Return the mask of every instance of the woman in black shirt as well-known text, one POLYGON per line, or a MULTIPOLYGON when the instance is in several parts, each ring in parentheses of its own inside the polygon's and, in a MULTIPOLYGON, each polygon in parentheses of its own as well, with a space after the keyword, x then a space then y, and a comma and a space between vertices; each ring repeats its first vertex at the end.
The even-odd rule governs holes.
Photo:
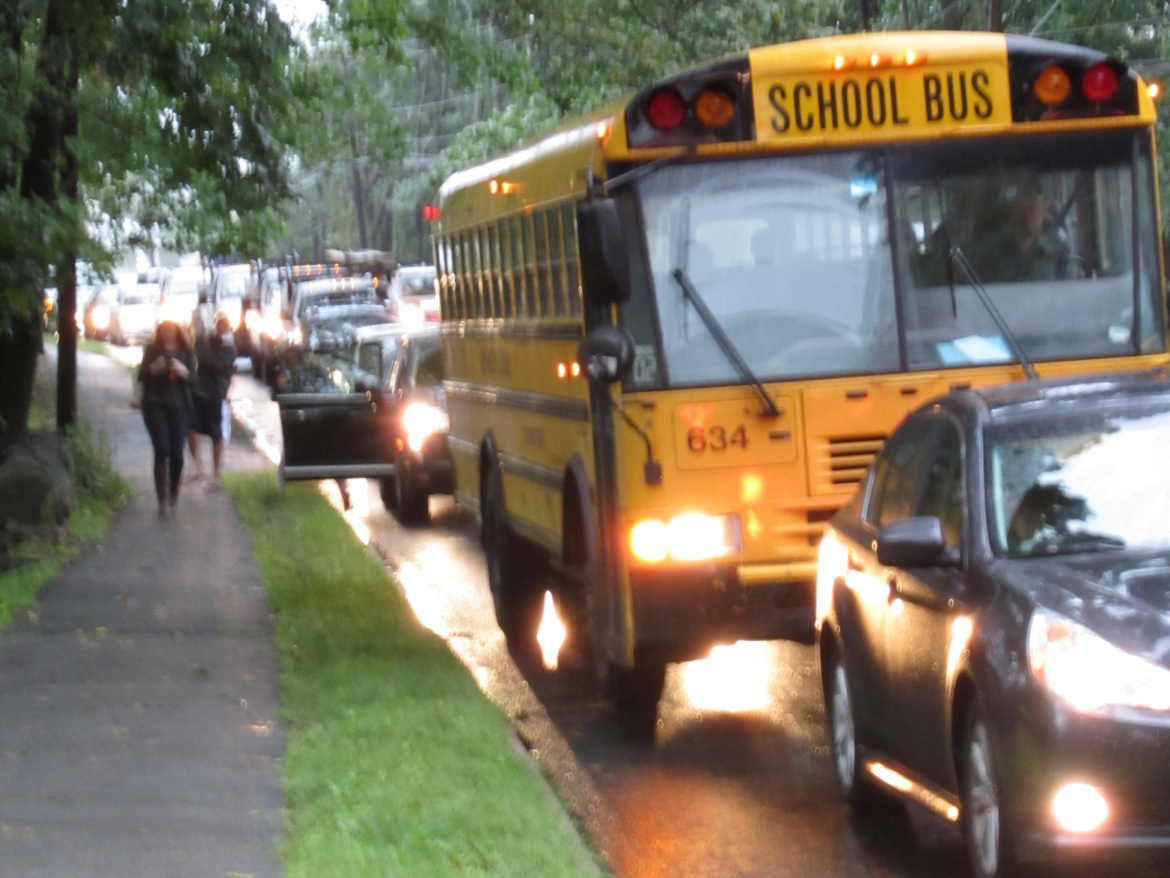
POLYGON ((190 381, 195 371, 195 360, 187 339, 174 321, 164 321, 159 324, 151 341, 146 345, 137 378, 143 384, 142 403, 143 418, 154 448, 154 477, 160 517, 165 515, 169 506, 173 510, 177 501, 184 459, 184 446, 191 409, 190 381))

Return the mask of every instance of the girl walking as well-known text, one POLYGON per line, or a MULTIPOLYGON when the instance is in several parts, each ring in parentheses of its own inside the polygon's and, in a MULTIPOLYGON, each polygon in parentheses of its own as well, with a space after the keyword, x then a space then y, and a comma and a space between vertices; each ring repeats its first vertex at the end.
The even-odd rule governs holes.
POLYGON ((152 443, 154 455, 154 477, 160 517, 165 517, 169 508, 173 510, 178 497, 184 458, 184 447, 191 409, 190 381, 195 370, 195 359, 187 339, 174 321, 164 321, 159 324, 151 341, 146 345, 137 378, 143 384, 142 401, 143 418, 152 443))

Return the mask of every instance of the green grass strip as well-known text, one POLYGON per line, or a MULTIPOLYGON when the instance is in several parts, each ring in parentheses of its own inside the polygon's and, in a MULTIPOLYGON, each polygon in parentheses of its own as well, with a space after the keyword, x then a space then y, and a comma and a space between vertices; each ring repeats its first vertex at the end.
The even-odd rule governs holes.
POLYGON ((72 559, 83 545, 92 544, 103 536, 114 513, 126 500, 111 502, 106 499, 82 495, 78 498, 65 526, 64 540, 55 541, 39 538, 30 540, 17 547, 9 561, 14 566, 0 574, 0 632, 6 627, 17 612, 32 603, 42 587, 58 575, 62 566, 72 559))
POLYGON ((295 485, 278 492, 273 474, 230 474, 223 480, 252 536, 256 557, 278 622, 276 639, 280 657, 282 721, 288 732, 283 765, 286 835, 279 845, 288 878, 331 876, 595 876, 605 873, 593 855, 584 847, 545 784, 515 746, 505 715, 480 692, 466 669, 439 638, 422 628, 379 561, 365 548, 313 485, 295 485))

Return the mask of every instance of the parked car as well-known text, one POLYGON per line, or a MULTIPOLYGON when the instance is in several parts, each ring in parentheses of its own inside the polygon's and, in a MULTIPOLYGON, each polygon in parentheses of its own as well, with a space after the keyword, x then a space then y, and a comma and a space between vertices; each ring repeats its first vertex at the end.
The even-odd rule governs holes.
POLYGON ((85 339, 104 340, 108 338, 111 310, 116 303, 119 287, 115 284, 100 283, 91 289, 89 297, 80 311, 81 317, 81 328, 85 339))
POLYGON ((252 306, 245 313, 245 324, 249 339, 249 347, 254 377, 271 384, 274 378, 278 354, 277 344, 286 330, 285 315, 288 308, 289 286, 286 269, 279 267, 269 267, 262 271, 252 306))
POLYGON ((183 327, 189 327, 198 308, 200 287, 207 283, 205 270, 199 266, 179 266, 168 271, 163 275, 160 286, 160 299, 158 311, 158 321, 171 320, 183 327))
POLYGON ((108 334, 110 342, 117 345, 141 344, 148 340, 153 333, 157 322, 157 313, 160 297, 160 286, 155 283, 139 283, 132 286, 120 287, 115 301, 109 312, 109 325, 108 334))
POLYGON ((393 325, 365 327, 355 333, 353 357, 360 373, 376 377, 385 397, 383 404, 397 412, 394 422, 395 475, 381 479, 380 488, 384 504, 407 523, 425 523, 429 517, 429 497, 434 494, 448 494, 454 491, 454 470, 447 440, 449 421, 443 387, 443 358, 437 327, 411 328, 405 332, 393 325))
POLYGON ((984 878, 1012 873, 1019 864, 1090 853, 1149 852, 1170 845, 1170 469, 1170 382, 1163 374, 1029 383, 988 390, 955 392, 916 411, 893 434, 850 503, 833 518, 820 550, 817 589, 819 658, 838 781, 843 793, 861 808, 876 790, 910 798, 964 829, 974 875, 984 878))
POLYGON ((255 282, 253 268, 249 263, 213 267, 209 286, 201 293, 193 324, 194 332, 197 336, 205 335, 214 331, 214 315, 221 310, 227 315, 232 325, 237 348, 241 356, 250 356, 246 325, 243 321, 244 301, 250 294, 255 282))
POLYGON ((453 469, 446 441, 448 424, 441 384, 442 355, 437 330, 405 331, 401 325, 379 325, 357 329, 344 349, 304 348, 283 377, 277 399, 280 408, 284 453, 280 471, 282 480, 360 477, 380 479, 383 501, 406 523, 425 523, 429 517, 429 495, 453 491, 453 469))
POLYGON ((439 322, 439 300, 435 283, 436 271, 434 265, 408 265, 398 267, 390 281, 390 299, 400 321, 406 325, 411 326, 439 322))

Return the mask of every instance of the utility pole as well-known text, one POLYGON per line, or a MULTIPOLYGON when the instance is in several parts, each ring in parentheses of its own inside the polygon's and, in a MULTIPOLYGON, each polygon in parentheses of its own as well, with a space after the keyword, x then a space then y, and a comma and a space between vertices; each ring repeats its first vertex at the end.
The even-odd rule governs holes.
POLYGON ((870 31, 870 17, 869 0, 860 0, 862 26, 862 30, 866 32, 870 31))
POLYGON ((989 0, 989 17, 988 30, 992 32, 1003 32, 1003 17, 1002 0, 989 0))

